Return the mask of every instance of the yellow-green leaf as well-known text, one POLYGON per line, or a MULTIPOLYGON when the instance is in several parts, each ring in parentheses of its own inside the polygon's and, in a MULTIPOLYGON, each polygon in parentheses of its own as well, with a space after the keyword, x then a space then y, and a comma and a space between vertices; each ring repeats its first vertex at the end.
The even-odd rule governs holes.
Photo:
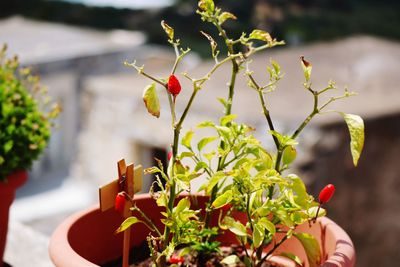
POLYGON ((292 260, 296 263, 297 266, 304 266, 304 265, 299 257, 289 252, 283 252, 279 255, 287 258, 288 258, 292 260))
POLYGON ((274 224, 265 217, 264 217, 260 219, 257 224, 264 228, 266 230, 268 230, 273 236, 276 232, 276 228, 274 224))
POLYGON ((142 222, 142 221, 133 216, 128 218, 120 225, 120 226, 116 231, 116 233, 119 233, 124 231, 130 227, 134 224, 142 222))
POLYGON ((150 114, 158 118, 160 115, 160 106, 158 96, 156 90, 156 85, 157 84, 153 83, 152 84, 148 86, 144 89, 143 96, 143 100, 147 109, 150 114))
POLYGON ((272 43, 273 40, 271 36, 268 32, 262 30, 256 29, 252 31, 249 36, 250 39, 255 39, 263 41, 268 43, 272 43))
POLYGON ((238 256, 236 255, 230 255, 226 257, 219 263, 225 264, 229 266, 236 266, 239 262, 240 264, 240 260, 238 256))
POLYGON ((216 198, 212 204, 212 207, 216 209, 217 209, 227 204, 231 201, 232 201, 233 196, 232 196, 233 194, 231 190, 227 190, 221 195, 216 198))
POLYGON ((167 24, 163 19, 161 22, 161 25, 168 37, 170 41, 173 41, 174 37, 174 29, 167 24))
POLYGON ((340 113, 342 114, 347 125, 349 130, 351 140, 350 145, 351 152, 353 160, 354 165, 357 166, 358 162, 359 159, 363 149, 364 143, 364 124, 363 120, 359 115, 340 113))
POLYGON ((192 130, 189 130, 182 139, 181 144, 190 149, 191 147, 191 141, 193 137, 194 133, 192 130))
POLYGON ((221 119, 220 117, 220 125, 225 126, 229 123, 236 119, 237 117, 237 115, 235 114, 230 114, 225 116, 224 115, 221 119))
POLYGON ((199 151, 200 151, 208 144, 212 142, 218 138, 216 137, 206 137, 202 139, 201 139, 198 144, 197 146, 199 151))
POLYGON ((229 19, 235 20, 238 18, 235 15, 229 12, 223 12, 218 18, 218 22, 220 25, 224 23, 225 21, 229 19))
POLYGON ((294 235, 300 242, 305 250, 309 263, 310 267, 315 267, 319 266, 321 260, 321 256, 320 247, 318 241, 311 235, 307 233, 293 233, 293 237, 294 235))
POLYGON ((212 0, 201 0, 198 2, 198 6, 201 10, 206 11, 212 13, 214 11, 215 7, 214 1, 212 0))
POLYGON ((261 225, 256 224, 254 227, 253 234, 253 244, 255 248, 256 248, 260 247, 263 242, 265 236, 263 227, 259 226, 261 225))

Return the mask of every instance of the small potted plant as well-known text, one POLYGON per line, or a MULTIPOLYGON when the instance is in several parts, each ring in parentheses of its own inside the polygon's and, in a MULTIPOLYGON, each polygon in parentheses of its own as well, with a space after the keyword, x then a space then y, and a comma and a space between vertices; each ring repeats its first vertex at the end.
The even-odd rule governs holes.
POLYGON ((7 233, 9 208, 14 199, 16 189, 22 185, 27 179, 27 174, 26 170, 31 166, 34 160, 38 158, 46 146, 50 136, 52 121, 57 115, 59 111, 58 105, 49 106, 51 101, 46 95, 45 88, 39 84, 39 78, 31 74, 29 68, 21 68, 17 57, 9 58, 6 57, 6 44, 0 48, 0 159, 0 194, 1 198, 0 205, 0 265, 2 266, 7 233))
MULTIPOLYGON (((160 86, 168 98, 173 136, 168 166, 159 165, 146 169, 145 173, 156 174, 158 191, 151 189, 149 194, 130 199, 123 191, 117 195, 118 208, 126 201, 132 203, 133 216, 125 220, 117 229, 117 233, 131 228, 133 233, 132 243, 136 246, 144 242, 148 249, 147 258, 141 266, 277 266, 350 266, 354 266, 355 256, 351 241, 340 228, 327 218, 322 218, 326 213, 322 205, 329 201, 336 189, 330 184, 322 189, 317 201, 308 193, 302 180, 291 172, 290 167, 297 154, 298 137, 302 131, 315 116, 333 112, 342 115, 348 126, 351 139, 351 152, 356 166, 363 147, 364 135, 363 121, 359 116, 326 109, 331 103, 355 95, 346 89, 336 97, 329 94, 337 87, 330 81, 325 88, 317 89, 312 86, 311 77, 312 65, 301 56, 299 61, 304 73, 303 90, 310 95, 314 102, 310 112, 291 133, 282 133, 275 126, 267 101, 269 94, 275 90, 283 75, 277 62, 271 60, 263 81, 257 80, 251 67, 251 58, 261 51, 284 43, 271 37, 269 33, 256 29, 233 40, 225 28, 225 24, 236 19, 235 15, 217 8, 212 0, 200 0, 197 11, 202 20, 215 26, 219 34, 220 44, 209 33, 201 32, 211 44, 211 54, 215 63, 201 78, 196 78, 187 73, 176 74, 177 67, 190 49, 182 49, 180 40, 175 37, 174 29, 163 21, 161 24, 177 56, 169 77, 157 77, 135 63, 125 63, 153 82, 144 90, 143 99, 148 112, 158 118, 161 110, 156 88, 160 86), (228 86, 227 98, 219 99, 225 114, 217 121, 205 121, 198 124, 196 130, 180 133, 183 125, 198 94, 204 93, 203 87, 223 64, 231 64, 231 72, 227 74, 228 86), (274 150, 267 150, 253 134, 257 130, 240 122, 240 114, 232 114, 237 79, 244 78, 259 100, 259 106, 269 131, 264 134, 276 145, 274 150), (204 183, 198 192, 193 195, 190 184, 193 179, 203 179, 204 183), (180 90, 191 90, 191 96, 186 100, 180 98, 180 90), (196 143, 194 136, 202 134, 202 128, 207 128, 212 135, 198 137, 196 143), (192 88, 181 88, 181 79, 187 79, 192 88), (180 101, 186 101, 181 112, 177 112, 176 105, 180 101), (225 56, 221 56, 219 46, 223 46, 227 52, 225 56), (353 250, 349 255, 347 249, 353 250)), ((115 225, 118 212, 103 214, 94 209, 69 219, 57 230, 52 239, 50 253, 57 266, 67 266, 73 262, 75 266, 95 266, 104 262, 107 251, 106 243, 113 243, 107 250, 115 255, 115 249, 120 250, 118 235, 113 239, 109 236, 114 230, 104 225, 101 221, 115 225), (56 252, 67 251, 67 262, 63 264, 56 252), (90 226, 85 238, 79 229, 84 226, 90 226), (88 251, 91 243, 97 248, 97 252, 88 251), (56 239, 64 235, 64 241, 56 239)), ((132 254, 143 254, 140 249, 136 247, 132 254)))

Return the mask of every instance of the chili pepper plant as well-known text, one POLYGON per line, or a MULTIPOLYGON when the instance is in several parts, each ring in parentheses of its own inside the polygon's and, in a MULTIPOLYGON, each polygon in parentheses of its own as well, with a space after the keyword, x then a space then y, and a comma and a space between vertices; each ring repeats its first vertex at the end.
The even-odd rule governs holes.
MULTIPOLYGON (((128 66, 132 67, 140 74, 153 82, 144 89, 143 99, 148 112, 158 118, 160 114, 160 102, 155 88, 160 86, 168 97, 173 137, 168 168, 164 168, 160 161, 158 165, 149 168, 144 172, 156 174, 156 184, 160 191, 149 190, 158 206, 165 208, 162 221, 166 228, 158 229, 145 215, 146 210, 140 210, 133 204, 132 210, 138 215, 127 219, 116 232, 121 232, 136 223, 145 223, 151 231, 148 240, 153 266, 184 265, 189 254, 194 258, 210 254, 220 253, 219 244, 214 238, 221 232, 230 231, 236 235, 244 255, 225 255, 220 264, 248 266, 261 266, 276 249, 289 238, 297 238, 304 247, 311 266, 317 266, 321 260, 319 244, 312 235, 295 231, 297 226, 304 223, 315 224, 315 219, 327 213, 321 206, 330 200, 334 191, 334 185, 329 185, 321 191, 318 201, 308 194, 304 183, 300 177, 291 172, 290 166, 296 158, 296 150, 299 135, 314 117, 328 113, 336 113, 343 117, 348 126, 351 138, 350 149, 356 166, 363 147, 364 137, 363 120, 358 116, 328 109, 331 103, 356 94, 345 89, 339 94, 334 82, 330 81, 325 88, 314 88, 312 82, 312 64, 302 56, 298 62, 304 73, 303 87, 313 100, 311 111, 291 132, 281 132, 276 128, 267 101, 269 94, 273 94, 283 76, 279 63, 271 60, 265 74, 266 82, 256 80, 251 67, 251 59, 261 51, 285 44, 273 38, 267 31, 255 29, 250 33, 244 33, 236 39, 232 37, 225 26, 232 20, 237 20, 236 16, 217 7, 213 0, 200 0, 197 13, 204 22, 213 25, 218 33, 218 37, 201 31, 210 44, 211 56, 215 63, 203 76, 196 78, 187 73, 176 73, 177 67, 191 49, 183 47, 181 41, 176 37, 173 27, 162 21, 161 25, 167 35, 168 41, 176 53, 176 58, 168 77, 159 77, 133 62, 124 62, 128 66), (225 63, 232 67, 228 78, 227 97, 219 100, 224 109, 224 115, 217 121, 203 121, 194 129, 182 134, 181 130, 198 94, 208 94, 203 87, 225 63), (236 80, 246 78, 248 86, 258 98, 262 115, 269 130, 265 135, 273 141, 275 149, 267 150, 253 134, 256 129, 240 122, 240 114, 231 114, 236 87, 236 80), (177 197, 184 193, 190 194, 190 182, 196 178, 205 180, 199 191, 210 198, 203 212, 191 208, 191 197, 184 197, 177 201, 177 197), (190 90, 191 94, 181 114, 175 109, 181 90, 190 90), (215 133, 211 136, 201 136, 195 144, 193 140, 198 128, 209 128, 215 133), (246 215, 247 223, 235 219, 234 214, 239 212, 246 215), (191 83, 191 88, 182 88, 180 82, 184 78, 191 83), (218 216, 218 226, 211 225, 211 216, 218 216), (187 165, 190 160, 192 168, 187 165)), ((285 253, 286 257, 298 262, 296 255, 285 253)))

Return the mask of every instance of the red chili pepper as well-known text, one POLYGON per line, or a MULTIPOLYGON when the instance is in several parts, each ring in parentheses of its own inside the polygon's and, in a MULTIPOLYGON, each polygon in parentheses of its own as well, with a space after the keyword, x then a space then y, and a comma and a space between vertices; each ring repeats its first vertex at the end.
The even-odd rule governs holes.
POLYGON ((169 151, 167 155, 168 161, 170 161, 172 157, 172 155, 173 155, 171 151, 169 151))
POLYGON ((331 184, 328 184, 321 190, 319 196, 319 200, 320 204, 322 204, 326 203, 330 200, 333 195, 335 191, 335 186, 331 184))
POLYGON ((179 94, 181 90, 181 86, 179 81, 176 77, 176 76, 172 74, 172 75, 169 76, 167 87, 168 92, 174 96, 175 97, 179 94))
POLYGON ((125 207, 126 199, 123 193, 121 192, 119 193, 118 193, 115 199, 115 204, 114 206, 115 210, 121 213, 123 212, 125 207))
POLYGON ((184 258, 180 256, 174 254, 170 257, 169 262, 169 263, 173 264, 184 263, 184 258))

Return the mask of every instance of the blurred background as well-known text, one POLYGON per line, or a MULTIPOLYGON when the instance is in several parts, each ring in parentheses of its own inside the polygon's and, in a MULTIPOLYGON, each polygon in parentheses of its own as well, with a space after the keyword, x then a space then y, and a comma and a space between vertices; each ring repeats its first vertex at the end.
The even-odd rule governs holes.
MULTIPOLYGON (((29 182, 20 189, 12 210, 9 240, 5 259, 14 266, 52 266, 47 255, 48 238, 59 223, 72 213, 96 203, 98 187, 115 178, 117 173, 116 163, 121 157, 149 168, 156 157, 165 161, 171 138, 167 106, 163 107, 160 120, 147 116, 141 98, 142 90, 149 82, 121 63, 136 59, 139 65, 144 64, 148 71, 160 77, 167 76, 175 58, 159 22, 163 19, 174 28, 184 47, 192 48, 177 72, 187 71, 197 76, 206 73, 209 68, 209 43, 198 31, 203 30, 218 38, 214 29, 201 21, 195 13, 197 0, 73 0, 67 1, 45 0, 2 0, 0 4, 0 44, 8 43, 9 55, 17 54, 24 65, 32 67, 52 94, 64 107, 46 153, 31 169, 29 182), (29 249, 29 261, 22 256, 17 244, 22 238, 29 249)), ((215 1, 217 5, 237 16, 239 20, 226 23, 226 29, 233 39, 256 28, 268 31, 275 38, 286 41, 287 45, 256 55, 251 66, 254 71, 263 73, 271 57, 281 64, 285 77, 271 98, 271 110, 280 130, 290 132, 305 118, 310 110, 312 98, 301 88, 302 73, 298 58, 303 54, 313 65, 313 84, 322 88, 332 78, 340 88, 347 86, 360 95, 337 104, 337 108, 345 112, 359 114, 364 118, 366 126, 366 143, 358 168, 353 168, 348 145, 349 140, 346 125, 335 116, 315 120, 302 136, 296 172, 303 176, 310 191, 315 195, 327 182, 337 185, 337 193, 328 208, 328 215, 347 231, 355 243, 358 258, 357 266, 397 266, 400 259, 400 166, 397 161, 400 148, 400 42, 400 2, 393 0, 242 0, 228 1, 215 1)), ((199 97, 186 129, 202 120, 218 117, 222 108, 209 100, 224 95, 227 79, 223 68, 208 84, 209 93, 199 97)), ((246 89, 245 81, 238 82, 238 99, 233 112, 243 114, 242 120, 262 130, 264 125, 251 90, 246 89)), ((144 185, 148 187, 152 183, 151 177, 145 177, 144 185)), ((270 140, 260 134, 260 138, 269 146, 270 140)))

